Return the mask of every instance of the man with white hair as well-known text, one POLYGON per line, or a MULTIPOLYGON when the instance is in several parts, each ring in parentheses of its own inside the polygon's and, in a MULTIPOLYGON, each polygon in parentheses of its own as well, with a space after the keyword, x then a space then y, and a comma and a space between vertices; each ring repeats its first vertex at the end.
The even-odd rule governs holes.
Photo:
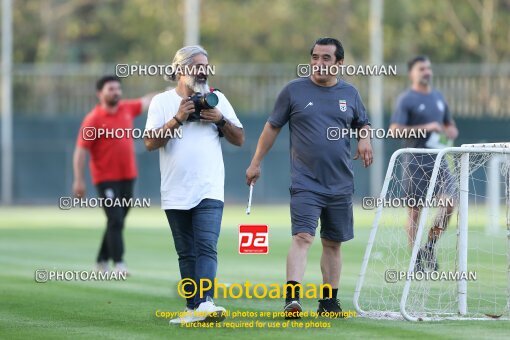
MULTIPOLYGON (((161 202, 171 228, 180 269, 181 279, 192 279, 198 284, 202 278, 214 282, 217 268, 217 245, 220 229, 224 203, 224 167, 220 139, 223 135, 229 143, 240 146, 244 143, 244 132, 241 124, 227 98, 220 91, 214 91, 218 99, 215 107, 208 109, 197 109, 191 97, 198 93, 204 96, 212 92, 208 85, 208 53, 200 46, 186 46, 177 51, 173 61, 174 74, 171 79, 177 81, 177 87, 156 95, 149 106, 146 129, 154 131, 150 138, 145 138, 145 145, 149 151, 159 149, 161 180, 161 202), (174 133, 177 129, 182 129, 180 134, 174 133), (198 119, 189 119, 199 114, 198 119), (179 135, 183 138, 170 138, 179 135)), ((226 315, 224 308, 215 305, 212 297, 214 289, 210 289, 201 296, 200 292, 186 299, 186 312, 184 316, 169 321, 174 324, 199 321, 212 322, 222 321, 226 315)), ((193 295, 192 283, 183 287, 188 296, 193 295)))

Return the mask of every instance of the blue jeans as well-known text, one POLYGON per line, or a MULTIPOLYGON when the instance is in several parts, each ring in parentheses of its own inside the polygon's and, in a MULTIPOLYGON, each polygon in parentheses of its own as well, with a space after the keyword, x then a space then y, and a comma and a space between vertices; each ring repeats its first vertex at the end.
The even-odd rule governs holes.
MULTIPOLYGON (((188 210, 180 210, 170 209, 165 211, 170 226, 174 241, 175 247, 178 257, 181 279, 187 278, 192 279, 199 285, 201 279, 210 279, 212 284, 216 275, 217 265, 217 244, 220 231, 224 202, 213 199, 204 199, 196 206, 188 210)), ((207 296, 213 297, 214 286, 201 297, 198 290, 195 297, 187 298, 187 307, 193 309, 206 300, 207 296)), ((193 291, 193 285, 187 285, 183 288, 188 292, 193 291)))

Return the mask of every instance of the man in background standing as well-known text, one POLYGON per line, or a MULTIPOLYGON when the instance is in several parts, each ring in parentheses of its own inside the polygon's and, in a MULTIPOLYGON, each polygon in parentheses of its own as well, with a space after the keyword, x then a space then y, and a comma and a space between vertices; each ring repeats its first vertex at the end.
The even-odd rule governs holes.
MULTIPOLYGON (((133 139, 127 136, 122 138, 107 138, 103 136, 98 137, 98 129, 132 129, 134 119, 143 111, 147 109, 153 95, 149 94, 139 99, 127 100, 121 100, 122 92, 120 79, 112 75, 108 75, 99 79, 96 84, 96 92, 99 102, 93 110, 86 115, 80 128, 73 157, 74 180, 73 185, 73 192, 76 197, 85 197, 86 191, 84 171, 87 153, 90 153, 90 170, 93 182, 96 187, 100 197, 113 199, 120 198, 131 199, 133 192, 133 186, 137 173, 133 139)), ((103 207, 107 218, 107 226, 104 233, 97 258, 97 270, 103 272, 109 271, 109 260, 113 261, 113 270, 119 272, 128 272, 123 260, 124 250, 123 234, 124 223, 129 207, 119 206, 103 207)))
MULTIPOLYGON (((398 97, 394 113, 391 119, 390 129, 394 131, 413 132, 420 130, 426 130, 426 138, 408 138, 403 140, 403 146, 410 148, 438 148, 447 146, 439 143, 441 134, 451 141, 458 137, 458 130, 450 112, 446 101, 441 93, 432 87, 432 70, 430 60, 425 56, 416 56, 408 62, 408 70, 411 87, 404 92, 398 97)), ((412 198, 416 201, 424 201, 435 161, 435 155, 430 154, 408 155, 404 159, 403 185, 407 198, 412 198)), ((427 243, 418 252, 416 263, 416 271, 422 271, 426 269, 438 271, 438 265, 435 253, 435 245, 446 228, 455 208, 451 204, 440 208, 438 213, 429 231, 427 243)), ((449 198, 455 197, 456 184, 445 160, 443 158, 436 186, 434 196, 449 198)), ((406 226, 409 245, 412 249, 415 240, 421 211, 421 205, 408 208, 408 221, 406 226)))

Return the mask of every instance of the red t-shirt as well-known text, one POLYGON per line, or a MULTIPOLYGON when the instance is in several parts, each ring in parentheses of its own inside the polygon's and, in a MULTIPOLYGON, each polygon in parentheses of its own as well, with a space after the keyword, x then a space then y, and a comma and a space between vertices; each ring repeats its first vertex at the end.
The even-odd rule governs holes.
POLYGON ((137 177, 137 172, 134 148, 134 143, 131 133, 125 133, 123 138, 110 137, 103 135, 99 137, 99 131, 113 131, 116 129, 133 129, 133 120, 142 112, 142 104, 141 100, 121 100, 115 113, 106 112, 99 104, 84 118, 77 139, 77 146, 83 147, 88 149, 91 156, 90 167, 93 183, 96 184, 106 181, 113 181, 133 179, 137 177))

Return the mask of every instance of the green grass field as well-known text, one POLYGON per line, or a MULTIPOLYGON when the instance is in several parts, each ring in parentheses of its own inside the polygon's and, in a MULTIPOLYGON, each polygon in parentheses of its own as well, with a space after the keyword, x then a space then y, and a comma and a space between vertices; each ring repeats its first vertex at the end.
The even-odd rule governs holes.
MULTIPOLYGON (((181 311, 185 302, 177 295, 176 287, 179 277, 177 262, 170 231, 163 212, 157 208, 132 210, 128 218, 125 232, 126 258, 132 276, 123 282, 59 282, 35 283, 34 271, 38 269, 77 270, 92 270, 105 220, 100 209, 77 209, 63 212, 56 207, 32 207, 0 208, 0 338, 8 339, 43 338, 157 338, 200 338, 273 339, 279 337, 306 338, 369 338, 509 338, 510 322, 500 321, 448 321, 421 323, 353 318, 327 321, 332 327, 310 329, 296 328, 232 329, 228 328, 202 329, 188 329, 169 325, 168 320, 154 316, 156 311, 181 311)), ((218 280, 224 283, 283 283, 285 279, 285 260, 290 241, 290 220, 287 206, 262 207, 255 205, 250 216, 245 216, 243 206, 228 206, 225 211, 219 245, 218 280), (266 255, 239 255, 237 249, 239 223, 262 223, 270 225, 270 253, 266 255)), ((345 310, 353 310, 352 297, 373 216, 371 212, 355 209, 355 239, 343 245, 343 269, 339 297, 345 310)), ((217 303, 232 311, 281 311, 283 300, 217 299, 217 303)), ((319 284, 321 280, 319 264, 320 243, 317 239, 309 254, 305 282, 319 284)), ((304 299, 304 310, 317 310, 317 301, 304 299)), ((276 320, 266 318, 258 320, 268 323, 276 320)))

